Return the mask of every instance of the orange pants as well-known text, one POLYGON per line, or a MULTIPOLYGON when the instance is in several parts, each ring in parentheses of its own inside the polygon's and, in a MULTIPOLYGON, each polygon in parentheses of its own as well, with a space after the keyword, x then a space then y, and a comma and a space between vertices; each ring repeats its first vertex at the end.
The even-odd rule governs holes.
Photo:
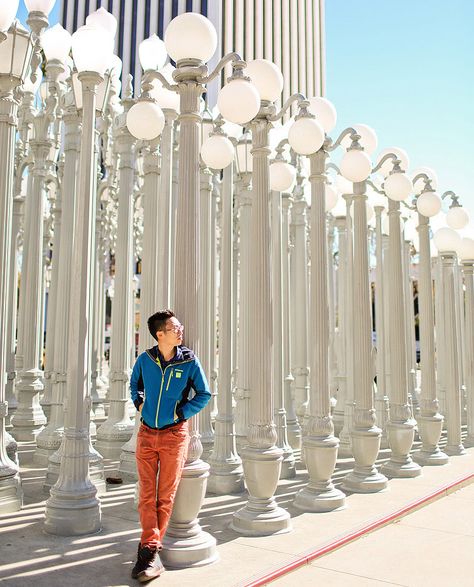
POLYGON ((169 522, 177 489, 187 454, 188 440, 188 422, 182 422, 165 430, 154 430, 142 424, 138 433, 136 456, 139 481, 139 499, 138 510, 142 529, 141 546, 145 546, 161 548, 161 543, 169 522))

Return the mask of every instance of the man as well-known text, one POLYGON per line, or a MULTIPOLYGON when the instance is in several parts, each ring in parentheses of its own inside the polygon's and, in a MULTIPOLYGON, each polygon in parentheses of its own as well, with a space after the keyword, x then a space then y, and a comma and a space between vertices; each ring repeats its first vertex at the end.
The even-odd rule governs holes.
POLYGON ((182 345, 184 328, 171 310, 154 313, 148 320, 149 331, 158 344, 139 355, 133 369, 130 383, 132 399, 141 417, 141 424, 138 434, 136 456, 140 490, 138 508, 142 532, 137 561, 132 571, 132 577, 144 582, 160 575, 164 568, 160 560, 159 553, 171 514, 174 500, 186 457, 188 441, 188 419, 205 407, 211 396, 205 375, 198 359, 190 349, 182 345), (195 393, 191 399, 191 389, 195 393))

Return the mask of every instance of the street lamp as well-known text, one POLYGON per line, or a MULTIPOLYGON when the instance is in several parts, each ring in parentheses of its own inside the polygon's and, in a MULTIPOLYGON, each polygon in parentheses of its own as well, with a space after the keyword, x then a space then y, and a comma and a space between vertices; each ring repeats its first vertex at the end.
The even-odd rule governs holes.
MULTIPOLYGON (((10 238, 12 227, 12 215, 15 135, 18 122, 17 116, 18 104, 14 96, 15 89, 24 81, 32 53, 32 44, 29 33, 17 23, 11 24, 12 10, 3 10, 1 26, 4 30, 9 27, 7 32, 0 35, 0 150, 2 154, 0 166, 0 209, 2 216, 0 220, 3 228, 0 232, 0 373, 4 374, 7 370, 6 357, 7 324, 8 320, 7 312, 8 290, 14 284, 9 284, 10 264, 10 238)), ((22 504, 22 489, 17 465, 8 457, 5 447, 5 418, 8 412, 8 405, 5 399, 5 389, 3 377, 0 386, 0 510, 3 514, 19 510, 22 504)))
MULTIPOLYGON (((174 18, 166 30, 164 39, 167 52, 176 65, 173 75, 174 84, 170 84, 164 75, 156 71, 146 71, 144 75, 142 96, 133 108, 137 108, 140 103, 153 102, 151 95, 153 79, 158 79, 167 90, 177 92, 180 98, 180 113, 178 119, 180 126, 180 136, 178 156, 178 187, 176 221, 176 257, 179 261, 176 265, 174 277, 174 310, 186 326, 186 342, 200 356, 200 344, 199 327, 202 311, 198 289, 200 281, 200 216, 199 212, 200 182, 199 142, 201 117, 200 110, 200 99, 208 83, 217 76, 227 63, 232 62, 234 72, 231 80, 243 78, 245 64, 236 53, 227 54, 209 75, 206 64, 217 49, 217 34, 211 22, 200 14, 186 13, 174 18)), ((193 418, 187 461, 176 497, 173 513, 164 543, 163 560, 167 565, 180 567, 214 561, 217 557, 214 538, 202 531, 196 520, 205 491, 209 466, 201 460, 202 448, 196 422, 193 418), (192 543, 193 549, 187 548, 192 543)), ((256 97, 249 83, 246 90, 256 97)), ((239 103, 233 100, 235 110, 239 110, 239 103)), ((155 109, 154 121, 158 118, 155 109)))
POLYGON ((443 296, 442 301, 442 315, 437 317, 437 321, 443 320, 443 352, 439 359, 444 362, 443 373, 445 378, 446 398, 447 442, 445 451, 449 456, 466 454, 461 437, 461 388, 459 362, 459 356, 463 350, 459 345, 459 325, 456 317, 457 291, 456 281, 457 277, 456 273, 457 259, 456 253, 461 243, 461 238, 454 229, 447 227, 442 227, 434 234, 434 241, 439 253, 441 263, 443 296))
POLYGON ((419 256, 419 277, 418 282, 419 304, 420 340, 421 383, 420 411, 417 418, 419 432, 422 442, 422 448, 415 458, 418 463, 424 465, 441 465, 448 462, 448 457, 440 450, 438 445, 441 434, 444 417, 439 412, 439 404, 436 393, 435 347, 432 287, 429 223, 429 219, 437 214, 441 208, 441 200, 432 188, 431 177, 424 173, 419 173, 413 179, 413 185, 419 180, 424 180, 424 188, 416 198, 416 205, 418 212, 419 256))
POLYGON ((72 37, 72 50, 83 91, 83 119, 80 152, 77 195, 81 205, 77 207, 76 230, 72 266, 72 271, 77 280, 77 286, 71 288, 68 348, 68 374, 65 403, 65 420, 62 457, 58 481, 52 488, 46 507, 45 529, 49 533, 61 535, 77 535, 91 533, 99 529, 101 522, 100 503, 96 496, 96 489, 89 477, 89 421, 91 406, 90 383, 90 331, 92 282, 91 277, 92 260, 95 247, 93 241, 96 203, 95 184, 95 116, 97 87, 103 80, 103 76, 111 61, 113 50, 113 38, 99 29, 86 25, 77 30, 72 37))

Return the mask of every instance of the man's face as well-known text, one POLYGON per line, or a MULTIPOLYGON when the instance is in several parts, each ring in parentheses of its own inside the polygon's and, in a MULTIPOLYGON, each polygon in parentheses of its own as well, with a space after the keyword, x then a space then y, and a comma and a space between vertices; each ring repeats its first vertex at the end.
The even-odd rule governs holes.
POLYGON ((158 339, 163 342, 171 345, 176 346, 181 344, 183 340, 183 334, 184 328, 183 326, 176 317, 171 317, 166 321, 165 330, 163 331, 158 331, 158 339))

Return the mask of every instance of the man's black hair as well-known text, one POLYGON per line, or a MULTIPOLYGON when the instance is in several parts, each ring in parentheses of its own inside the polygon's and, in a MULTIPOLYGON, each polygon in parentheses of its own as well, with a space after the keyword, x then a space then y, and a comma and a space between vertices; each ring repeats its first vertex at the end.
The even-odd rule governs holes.
POLYGON ((159 311, 149 317, 147 322, 149 331, 152 337, 157 341, 157 331, 164 331, 166 327, 167 320, 175 316, 175 315, 170 309, 159 311))

